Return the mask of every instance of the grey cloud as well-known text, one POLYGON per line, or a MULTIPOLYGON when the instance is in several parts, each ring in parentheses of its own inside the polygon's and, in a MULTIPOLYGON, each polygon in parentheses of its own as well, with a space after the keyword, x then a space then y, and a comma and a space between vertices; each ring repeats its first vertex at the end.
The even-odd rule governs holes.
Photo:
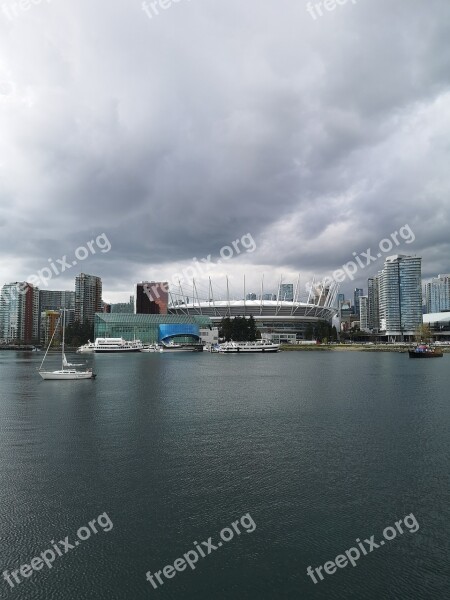
MULTIPOLYGON (((0 224, 4 223, 0 244, 4 259, 0 274, 3 281, 21 279, 47 263, 47 259, 68 255, 104 230, 114 246, 110 254, 90 257, 85 270, 101 275, 110 293, 124 290, 124 284, 172 269, 174 264, 217 253, 220 248, 250 231, 259 246, 256 252, 238 258, 236 273, 269 267, 294 272, 327 273, 407 223, 413 227, 417 241, 407 249, 422 254, 426 275, 449 270, 448 166, 450 42, 447 31, 450 7, 445 0, 401 3, 362 1, 341 7, 314 22, 306 11, 306 3, 291 0, 283 4, 258 0, 211 3, 200 0, 176 4, 150 21, 139 3, 61 2, 37 5, 11 23, 0 15, 0 82, 8 82, 15 93, 0 96, 0 224)), ((71 285, 71 271, 57 280, 71 285)))

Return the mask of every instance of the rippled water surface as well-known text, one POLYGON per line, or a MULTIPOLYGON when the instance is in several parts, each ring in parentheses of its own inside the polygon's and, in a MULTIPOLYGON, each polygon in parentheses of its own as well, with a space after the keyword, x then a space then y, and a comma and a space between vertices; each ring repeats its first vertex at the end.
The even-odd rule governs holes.
POLYGON ((3 578, 0 582, 0 597, 36 600, 138 600, 152 598, 190 600, 261 600, 296 599, 415 600, 448 598, 450 579, 449 539, 450 527, 450 356, 431 361, 411 361, 403 354, 344 352, 323 353, 305 352, 247 356, 223 356, 206 354, 142 354, 87 357, 99 375, 95 381, 43 382, 35 371, 40 355, 2 352, 0 356, 0 537, 0 571, 17 569, 67 536, 73 544, 78 529, 105 512, 114 526, 102 529, 52 562, 11 588, 3 578), (421 528, 415 533, 406 532, 363 558, 314 584, 306 573, 307 566, 320 566, 356 544, 355 539, 381 538, 384 529, 412 512, 421 528), (193 548, 193 542, 219 539, 218 532, 249 512, 257 528, 251 533, 244 531, 198 562, 194 571, 189 568, 154 588, 145 578, 146 571, 159 571, 193 548))

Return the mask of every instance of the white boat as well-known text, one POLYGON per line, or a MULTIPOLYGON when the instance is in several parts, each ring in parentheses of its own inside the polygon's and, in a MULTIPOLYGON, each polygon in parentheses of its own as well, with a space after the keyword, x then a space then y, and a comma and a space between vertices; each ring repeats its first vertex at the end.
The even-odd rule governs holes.
POLYGON ((172 339, 169 343, 162 341, 161 345, 163 352, 199 352, 203 351, 203 346, 201 343, 197 344, 177 344, 172 339))
POLYGON ((220 353, 274 353, 279 351, 280 346, 279 344, 275 344, 267 340, 258 340, 260 341, 248 342, 234 342, 232 341, 223 343, 219 345, 217 351, 220 353))
POLYGON ((78 353, 94 353, 95 348, 95 344, 92 342, 88 341, 88 343, 81 346, 75 351, 78 353))
POLYGON ((42 368, 46 358, 61 319, 61 314, 59 318, 41 364, 38 370, 39 374, 43 380, 67 380, 90 379, 94 379, 96 376, 91 369, 79 370, 72 368, 67 368, 70 366, 75 366, 68 363, 64 352, 65 338, 65 309, 63 309, 63 330, 61 350, 62 360, 62 364, 61 369, 52 371, 44 371, 42 368))
POLYGON ((62 370, 48 371, 39 371, 40 376, 45 380, 67 380, 90 379, 94 379, 96 376, 91 369, 87 369, 84 371, 79 371, 75 369, 60 369, 62 370))
POLYGON ((218 353, 219 351, 219 344, 217 343, 213 344, 206 344, 204 350, 211 353, 218 353))
POLYGON ((144 344, 140 351, 142 352, 149 353, 162 353, 163 351, 162 347, 161 347, 156 344, 146 344, 145 346, 144 344))
POLYGON ((143 343, 139 340, 127 341, 122 338, 96 338, 94 345, 94 352, 96 353, 139 352, 143 347, 143 343))

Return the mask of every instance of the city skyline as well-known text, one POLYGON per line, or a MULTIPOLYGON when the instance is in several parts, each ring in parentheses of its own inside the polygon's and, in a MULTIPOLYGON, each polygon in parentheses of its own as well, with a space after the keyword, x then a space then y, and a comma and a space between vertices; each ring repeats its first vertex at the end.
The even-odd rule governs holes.
MULTIPOLYGON (((373 266, 370 271, 361 270, 361 276, 355 277, 354 281, 346 280, 340 284, 339 295, 343 294, 346 301, 351 300, 351 306, 355 306, 354 297, 355 290, 362 289, 366 296, 368 289, 368 281, 378 276, 384 265, 384 260, 380 259, 379 263, 373 266)), ((258 299, 260 295, 261 275, 257 280, 255 275, 251 279, 245 273, 240 277, 227 273, 220 275, 211 275, 211 280, 216 282, 224 282, 228 277, 233 286, 233 297, 244 297, 243 279, 250 280, 247 286, 245 295, 254 294, 258 299)), ((328 275, 307 277, 297 272, 281 274, 283 286, 292 286, 301 299, 308 295, 309 286, 314 279, 318 284, 325 279, 328 275), (300 286, 296 291, 296 282, 300 276, 300 286), (304 287, 308 283, 308 288, 304 287)), ((144 279, 140 277, 130 283, 130 288, 120 293, 117 300, 115 293, 111 294, 104 284, 105 279, 102 274, 97 273, 96 277, 101 279, 103 286, 103 299, 107 304, 128 303, 131 295, 135 292, 136 284, 144 279)), ((68 292, 75 292, 75 279, 84 273, 73 274, 73 278, 66 283, 67 288, 60 287, 58 278, 53 279, 49 287, 34 286, 43 291, 68 292), (70 285, 73 289, 67 289, 70 285)), ((265 293, 276 296, 280 286, 280 276, 266 271, 262 275, 268 283, 265 289, 265 293)), ((441 275, 433 272, 429 277, 424 277, 422 267, 422 284, 425 303, 426 286, 441 277, 450 277, 447 275, 441 275)), ((0 282, 0 285, 8 285, 16 281, 28 281, 14 278, 10 281, 0 282)), ((192 280, 183 285, 192 292, 192 280)), ((204 277, 203 282, 204 291, 208 285, 208 279, 204 277)), ((180 288, 176 285, 172 285, 168 282, 169 287, 173 290, 180 288)), ((161 281, 168 281, 167 277, 161 277, 161 281)), ((233 273, 233 265, 230 265, 230 272, 233 273)), ((423 265, 426 261, 420 256, 423 265)), ((383 258, 385 259, 396 254, 392 254, 383 258)), ((450 266, 449 268, 441 273, 450 271, 450 266)), ((148 281, 156 281, 155 277, 148 281)), ((418 256, 414 253, 407 255, 418 256)), ((331 269, 326 270, 330 273, 331 269)))

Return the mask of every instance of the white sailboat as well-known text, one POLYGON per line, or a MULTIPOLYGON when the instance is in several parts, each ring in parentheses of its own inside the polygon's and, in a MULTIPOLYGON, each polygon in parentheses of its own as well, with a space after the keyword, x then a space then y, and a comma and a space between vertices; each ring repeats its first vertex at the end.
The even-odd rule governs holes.
POLYGON ((45 380, 66 380, 89 379, 93 379, 97 375, 93 373, 92 369, 78 370, 70 367, 79 366, 83 366, 80 364, 74 364, 68 363, 64 352, 65 340, 65 309, 63 309, 63 324, 62 347, 61 351, 62 353, 62 365, 60 370, 48 371, 42 370, 43 365, 57 329, 58 325, 61 320, 61 315, 56 326, 49 344, 41 364, 38 370, 40 376, 45 380))

